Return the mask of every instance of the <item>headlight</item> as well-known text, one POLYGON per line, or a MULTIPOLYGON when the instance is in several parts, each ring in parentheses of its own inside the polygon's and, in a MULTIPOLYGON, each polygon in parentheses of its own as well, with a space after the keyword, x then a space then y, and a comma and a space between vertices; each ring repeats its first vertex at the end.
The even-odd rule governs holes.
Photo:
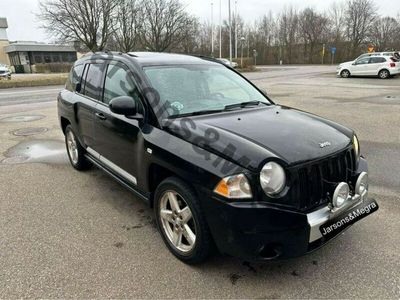
POLYGON ((227 198, 233 199, 246 198, 252 198, 252 194, 250 185, 245 175, 243 174, 239 174, 237 175, 229 176, 222 179, 215 188, 214 192, 227 198))
POLYGON ((349 187, 347 183, 343 182, 339 183, 334 192, 333 198, 332 199, 333 205, 335 208, 339 208, 344 205, 347 200, 349 197, 349 187))
POLYGON ((262 169, 260 175, 260 183, 264 191, 267 195, 271 196, 275 195, 279 193, 284 189, 286 181, 286 177, 284 169, 277 163, 273 162, 268 162, 262 169))
POLYGON ((358 160, 360 156, 360 147, 358 139, 356 135, 353 136, 353 142, 352 140, 353 146, 353 148, 355 152, 356 159, 358 160))

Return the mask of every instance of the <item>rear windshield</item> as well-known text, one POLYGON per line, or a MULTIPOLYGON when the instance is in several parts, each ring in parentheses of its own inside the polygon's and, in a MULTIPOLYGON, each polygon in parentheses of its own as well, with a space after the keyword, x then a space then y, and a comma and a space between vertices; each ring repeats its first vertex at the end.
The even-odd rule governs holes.
POLYGON ((394 62, 399 62, 399 60, 394 57, 391 57, 390 60, 394 62))

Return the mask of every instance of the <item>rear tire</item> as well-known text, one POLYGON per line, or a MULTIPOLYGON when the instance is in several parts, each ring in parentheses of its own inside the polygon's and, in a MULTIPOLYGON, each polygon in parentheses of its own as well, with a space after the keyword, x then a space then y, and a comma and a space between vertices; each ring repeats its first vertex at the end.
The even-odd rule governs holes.
POLYGON ((213 248, 213 242, 204 215, 200 206, 198 198, 191 187, 182 180, 175 177, 171 177, 164 180, 157 188, 155 193, 154 204, 155 215, 158 228, 167 247, 173 255, 185 263, 190 264, 197 264, 206 260, 213 248))
POLYGON ((344 78, 349 78, 351 75, 349 70, 345 69, 346 70, 342 70, 340 74, 341 77, 344 78))
POLYGON ((79 171, 89 169, 90 165, 89 161, 86 159, 85 155, 86 151, 85 150, 81 145, 74 132, 71 125, 68 125, 65 130, 65 142, 68 155, 71 164, 75 169, 79 171))
POLYGON ((382 70, 380 70, 378 74, 378 77, 381 79, 386 79, 390 78, 390 72, 388 70, 384 69, 382 70))

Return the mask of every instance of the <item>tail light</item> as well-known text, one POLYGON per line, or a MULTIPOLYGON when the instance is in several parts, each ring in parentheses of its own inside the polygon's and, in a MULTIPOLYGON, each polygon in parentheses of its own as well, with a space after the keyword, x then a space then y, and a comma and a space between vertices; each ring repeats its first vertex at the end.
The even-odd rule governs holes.
POLYGON ((391 66, 392 68, 396 66, 397 65, 393 62, 391 62, 390 64, 390 68, 391 66))

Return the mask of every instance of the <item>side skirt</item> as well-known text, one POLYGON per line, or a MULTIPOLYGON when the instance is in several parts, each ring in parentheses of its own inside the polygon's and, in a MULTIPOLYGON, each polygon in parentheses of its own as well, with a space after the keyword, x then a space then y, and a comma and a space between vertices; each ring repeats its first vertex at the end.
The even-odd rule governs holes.
POLYGON ((140 191, 133 186, 125 180, 120 176, 116 174, 104 166, 96 159, 91 155, 87 153, 86 152, 85 157, 97 167, 102 170, 108 175, 114 179, 123 186, 129 190, 142 200, 149 204, 150 206, 150 193, 145 193, 140 191))

